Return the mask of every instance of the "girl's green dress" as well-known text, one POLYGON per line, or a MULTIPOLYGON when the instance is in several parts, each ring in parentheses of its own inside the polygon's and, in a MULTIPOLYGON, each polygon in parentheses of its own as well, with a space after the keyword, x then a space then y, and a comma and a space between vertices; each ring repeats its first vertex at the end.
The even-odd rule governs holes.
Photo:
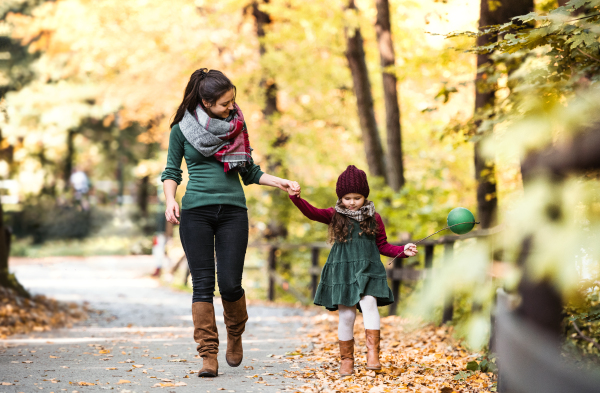
POLYGON ((314 304, 326 307, 329 311, 336 311, 339 303, 349 307, 356 305, 360 308, 359 301, 363 296, 368 295, 375 297, 379 307, 391 304, 395 301, 392 292, 388 285, 386 271, 382 263, 375 236, 363 234, 359 235, 362 230, 358 222, 351 219, 352 227, 346 243, 335 242, 332 248, 321 274, 321 279, 315 295, 314 304))

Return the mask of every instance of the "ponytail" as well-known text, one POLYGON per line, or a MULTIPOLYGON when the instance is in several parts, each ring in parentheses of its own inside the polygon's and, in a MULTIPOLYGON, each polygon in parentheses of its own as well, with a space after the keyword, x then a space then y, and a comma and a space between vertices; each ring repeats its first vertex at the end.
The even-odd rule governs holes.
POLYGON ((204 108, 203 100, 212 105, 224 94, 232 89, 236 92, 236 88, 229 79, 221 72, 217 70, 209 70, 206 68, 202 68, 197 70, 192 74, 184 92, 184 97, 182 102, 179 106, 177 110, 174 118, 170 125, 171 128, 182 120, 186 110, 191 113, 200 105, 204 108))

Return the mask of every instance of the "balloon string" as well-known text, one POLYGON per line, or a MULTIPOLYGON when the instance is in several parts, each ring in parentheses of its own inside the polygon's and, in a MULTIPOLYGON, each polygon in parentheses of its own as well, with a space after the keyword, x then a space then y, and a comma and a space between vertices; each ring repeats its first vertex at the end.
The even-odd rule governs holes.
MULTIPOLYGON (((438 233, 448 229, 455 226, 465 224, 480 224, 480 222, 463 222, 461 223, 455 224, 444 228, 435 232, 432 234, 413 243, 415 245, 438 233)), ((404 253, 404 249, 402 252, 395 257, 387 264, 389 265, 390 264, 397 258, 404 253)))

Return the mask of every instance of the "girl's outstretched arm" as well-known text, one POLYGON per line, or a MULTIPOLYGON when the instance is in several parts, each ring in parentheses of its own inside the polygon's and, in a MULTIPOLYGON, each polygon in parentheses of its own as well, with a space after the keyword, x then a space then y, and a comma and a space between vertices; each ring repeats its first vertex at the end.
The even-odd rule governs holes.
POLYGON ((407 258, 409 257, 401 252, 405 251, 404 250, 404 246, 396 246, 389 244, 387 240, 387 236, 385 231, 385 227, 380 215, 377 212, 375 216, 378 225, 379 231, 376 239, 376 243, 378 247, 380 254, 390 257, 407 258))
POLYGON ((308 218, 314 221, 317 221, 328 225, 330 223, 335 211, 333 208, 324 209, 320 209, 316 208, 306 201, 300 197, 296 195, 290 195, 289 197, 299 210, 308 218))

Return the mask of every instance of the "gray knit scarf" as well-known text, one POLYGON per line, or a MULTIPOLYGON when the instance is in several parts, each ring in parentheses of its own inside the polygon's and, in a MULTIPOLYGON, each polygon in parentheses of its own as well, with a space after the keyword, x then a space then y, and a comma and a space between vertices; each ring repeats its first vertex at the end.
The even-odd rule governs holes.
POLYGON ((249 144, 247 131, 245 125, 243 115, 238 105, 234 103, 234 109, 230 115, 225 119, 210 118, 202 107, 198 106, 195 111, 195 115, 186 110, 182 119, 179 123, 180 129, 182 133, 189 143, 205 157, 213 156, 219 161, 225 163, 225 172, 231 169, 238 168, 244 174, 246 164, 252 161, 251 154, 252 149, 249 144))
POLYGON ((342 214, 356 221, 360 222, 366 220, 366 219, 375 215, 375 207, 373 202, 366 200, 364 205, 359 209, 357 211, 353 211, 345 208, 341 200, 341 199, 336 202, 335 209, 338 213, 342 214))

